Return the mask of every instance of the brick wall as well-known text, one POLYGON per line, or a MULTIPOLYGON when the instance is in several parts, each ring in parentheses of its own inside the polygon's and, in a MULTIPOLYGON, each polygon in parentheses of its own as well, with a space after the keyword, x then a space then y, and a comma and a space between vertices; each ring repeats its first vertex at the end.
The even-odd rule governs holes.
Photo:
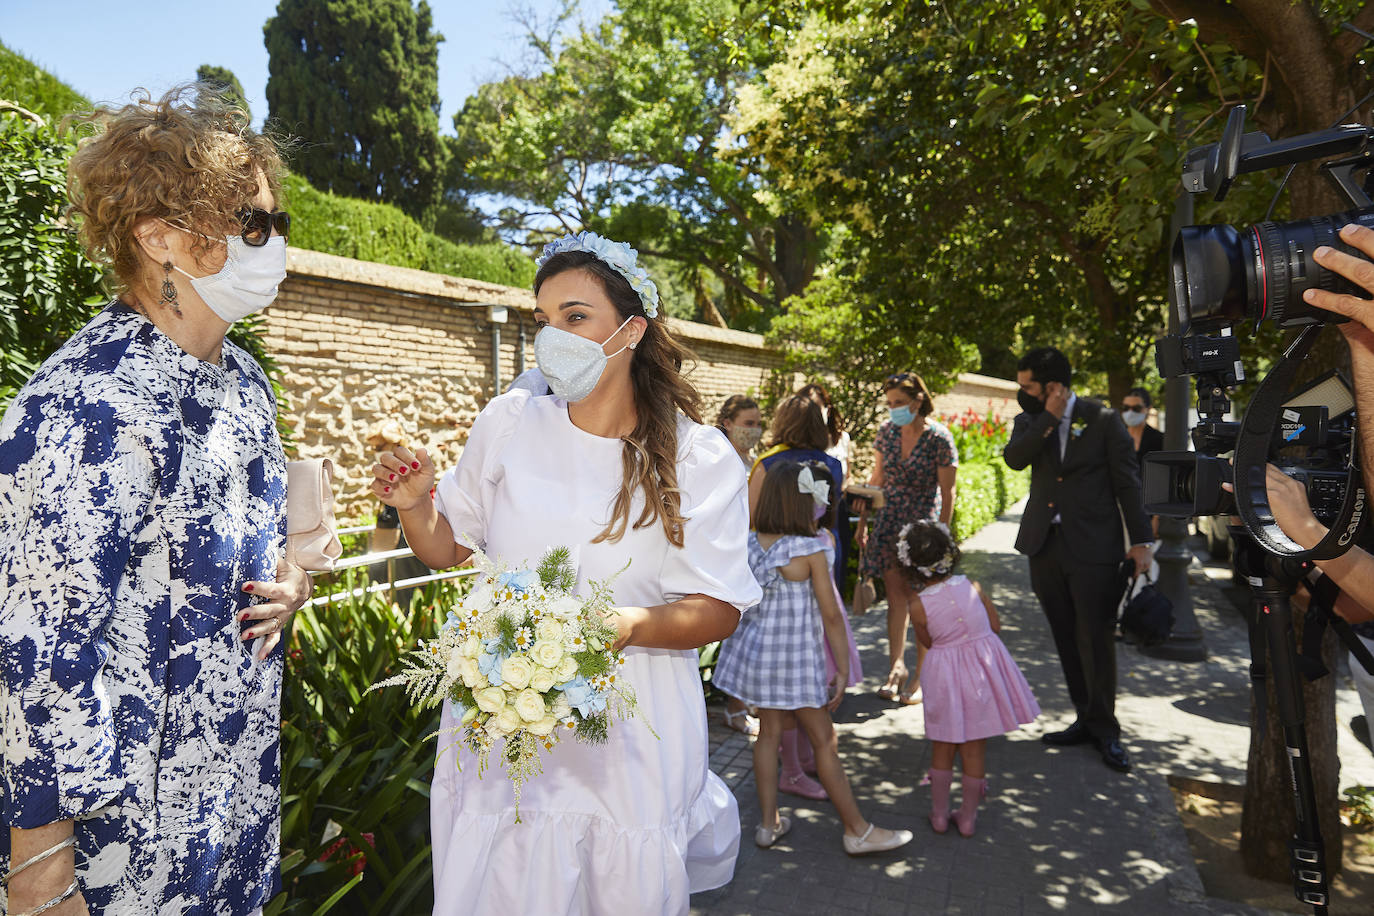
MULTIPOLYGON (((289 249, 288 276, 267 316, 266 345, 282 367, 289 404, 287 415, 300 456, 328 457, 334 460, 340 517, 352 519, 375 512, 377 504, 367 491, 375 451, 366 438, 385 423, 409 442, 428 446, 441 469, 454 464, 476 415, 493 394, 497 382, 492 371, 493 329, 499 331, 500 385, 504 388, 520 369, 533 367, 533 295, 525 290, 360 261, 295 248, 289 249), (492 306, 504 306, 505 323, 493 321, 492 306)), ((699 361, 688 375, 701 393, 707 423, 729 394, 762 390, 780 360, 759 335, 669 319, 673 333, 697 354, 699 361)), ((989 400, 1004 418, 1015 414, 1015 383, 965 374, 952 391, 936 397, 937 413, 987 412, 989 400)))

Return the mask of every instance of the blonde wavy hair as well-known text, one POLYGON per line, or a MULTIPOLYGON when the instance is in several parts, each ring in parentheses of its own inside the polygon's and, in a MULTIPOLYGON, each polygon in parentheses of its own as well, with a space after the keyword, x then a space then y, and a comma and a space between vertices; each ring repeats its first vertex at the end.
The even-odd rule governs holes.
MULTIPOLYGON (((234 213, 253 204, 263 179, 274 196, 279 196, 283 166, 277 141, 251 130, 246 112, 227 101, 218 89, 200 82, 178 86, 157 100, 141 89, 131 103, 120 108, 99 108, 88 114, 67 119, 66 124, 85 134, 68 166, 68 218, 79 224, 80 237, 90 257, 112 269, 119 292, 136 284, 142 269, 133 227, 144 218, 156 218, 218 238, 235 231, 234 213)), ((214 240, 198 238, 191 248, 199 257, 214 240)))
POLYGON ((598 278, 622 320, 635 316, 646 318, 647 328, 632 356, 631 377, 637 418, 635 428, 622 439, 622 485, 614 503, 609 524, 592 542, 618 542, 626 532, 636 491, 644 493, 644 506, 632 525, 635 530, 660 522, 671 545, 684 547, 684 518, 677 475, 678 446, 677 421, 679 411, 696 423, 702 423, 699 392, 681 375, 683 364, 694 355, 672 337, 661 318, 648 318, 639 296, 621 274, 586 251, 563 251, 549 258, 538 271, 533 287, 536 294, 547 279, 569 270, 582 270, 598 278))

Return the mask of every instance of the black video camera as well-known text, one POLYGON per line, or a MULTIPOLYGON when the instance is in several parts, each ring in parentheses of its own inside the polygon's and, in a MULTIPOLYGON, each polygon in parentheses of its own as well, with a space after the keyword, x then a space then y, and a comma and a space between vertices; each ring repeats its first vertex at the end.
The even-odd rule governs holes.
POLYGON ((1365 297, 1365 291, 1317 264, 1312 253, 1323 244, 1363 259, 1365 255, 1341 242, 1338 229, 1352 222, 1374 227, 1374 130, 1353 124, 1274 142, 1262 133, 1244 133, 1245 107, 1233 108, 1222 141, 1189 151, 1183 170, 1184 189, 1223 200, 1237 174, 1341 155, 1319 166, 1354 209, 1318 218, 1281 223, 1263 222, 1241 230, 1229 225, 1186 226, 1172 245, 1170 301, 1181 331, 1157 341, 1156 364, 1162 377, 1195 376, 1198 396, 1198 421, 1190 433, 1196 451, 1160 451, 1145 456, 1144 497, 1148 513, 1175 517, 1239 514, 1249 534, 1272 555, 1300 559, 1328 558, 1345 552, 1363 521, 1364 494, 1359 477, 1353 394, 1344 379, 1335 371, 1296 393, 1289 393, 1298 368, 1323 325, 1346 319, 1306 304, 1302 294, 1310 287, 1365 297), (1305 329, 1261 383, 1240 422, 1225 419, 1236 384, 1245 378, 1233 326, 1246 319, 1305 329), (1264 468, 1271 463, 1304 484, 1314 513, 1332 532, 1316 547, 1306 552, 1284 535, 1269 510, 1264 468), (1222 484, 1234 485, 1234 497, 1222 484))

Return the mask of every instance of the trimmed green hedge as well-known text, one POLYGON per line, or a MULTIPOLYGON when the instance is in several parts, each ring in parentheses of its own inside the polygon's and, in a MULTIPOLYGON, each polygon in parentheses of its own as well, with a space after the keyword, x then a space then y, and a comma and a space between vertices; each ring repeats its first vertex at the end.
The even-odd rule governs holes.
POLYGON ((291 242, 294 246, 358 259, 525 288, 532 286, 535 270, 534 261, 518 250, 498 242, 474 245, 459 245, 424 230, 415 220, 393 205, 343 197, 316 189, 300 176, 288 175, 284 183, 285 204, 293 216, 291 242))
POLYGON ((83 96, 36 64, 0 43, 0 97, 17 103, 29 110, 55 121, 68 113, 89 108, 91 103, 83 96))
POLYGON ((1028 493, 1030 478, 1029 469, 1013 472, 1001 459, 988 462, 964 462, 959 465, 952 529, 957 541, 962 542, 995 519, 1010 506, 1028 493))

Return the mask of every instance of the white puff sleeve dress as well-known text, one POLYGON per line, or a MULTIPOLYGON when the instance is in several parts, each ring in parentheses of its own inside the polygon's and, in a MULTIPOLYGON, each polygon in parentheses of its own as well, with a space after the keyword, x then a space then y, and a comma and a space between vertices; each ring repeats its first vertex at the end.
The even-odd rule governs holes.
MULTIPOLYGON (((736 801, 708 766, 706 718, 695 650, 627 649, 626 675, 639 696, 639 717, 614 724, 606 746, 563 742, 545 760, 543 774, 523 785, 518 825, 511 785, 495 767, 479 780, 475 758, 449 733, 441 732, 431 805, 437 914, 589 914, 606 912, 687 913, 689 894, 723 885, 732 878, 740 831, 736 801)), ((605 579, 632 561, 614 585, 617 604, 654 607, 697 592, 728 602, 742 611, 758 602, 761 592, 747 565, 748 516, 744 472, 732 447, 718 431, 679 417, 677 466, 686 523, 684 548, 671 546, 660 523, 627 532, 618 543, 591 543, 605 527, 622 481, 621 440, 594 436, 572 425, 564 400, 516 390, 494 399, 480 415, 457 467, 440 480, 434 501, 459 541, 474 543, 511 566, 534 565, 550 546, 569 546, 583 586, 587 579, 605 579)), ((451 729, 458 723, 446 704, 442 728, 451 729)))

